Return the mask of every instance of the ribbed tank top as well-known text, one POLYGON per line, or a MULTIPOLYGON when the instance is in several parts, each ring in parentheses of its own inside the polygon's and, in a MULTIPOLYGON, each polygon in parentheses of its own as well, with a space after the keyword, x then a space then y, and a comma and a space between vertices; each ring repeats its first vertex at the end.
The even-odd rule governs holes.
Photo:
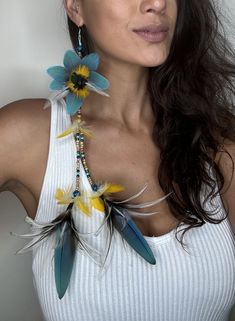
MULTIPOLYGON (((156 265, 151 265, 144 260, 127 244, 122 239, 118 232, 114 232, 112 243, 105 269, 101 269, 88 255, 78 250, 76 256, 70 283, 65 296, 60 300, 57 295, 54 278, 53 251, 54 245, 52 236, 46 240, 39 246, 33 250, 32 265, 34 285, 39 299, 44 316, 46 321, 223 321, 228 320, 229 313, 235 301, 235 239, 230 223, 227 219, 219 224, 207 223, 200 227, 189 230, 186 234, 184 240, 188 246, 186 252, 175 238, 175 230, 158 237, 145 237, 151 248, 156 258, 156 265)), ((57 205, 54 197, 56 189, 69 187, 72 181, 75 188, 76 147, 73 135, 66 136, 62 139, 56 139, 57 135, 61 133, 71 125, 71 120, 66 111, 64 100, 51 101, 51 121, 49 151, 47 164, 35 220, 42 223, 49 222, 62 212, 63 206, 57 205)), ((91 218, 79 213, 75 208, 74 216, 79 232, 91 232, 96 230, 100 225, 103 219, 103 214, 97 210, 93 210, 91 218)), ((98 236, 89 236, 89 243, 99 250, 103 250, 108 230, 104 228, 98 236)), ((222 217, 224 210, 219 195, 212 203, 208 202, 204 205, 206 209, 219 208, 215 217, 222 217)), ((81 166, 81 183, 84 188, 91 189, 83 168, 81 166)))

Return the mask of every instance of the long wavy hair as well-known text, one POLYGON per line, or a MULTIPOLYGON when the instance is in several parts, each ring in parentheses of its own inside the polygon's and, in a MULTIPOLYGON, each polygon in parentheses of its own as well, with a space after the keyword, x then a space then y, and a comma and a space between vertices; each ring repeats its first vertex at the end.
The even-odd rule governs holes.
MULTIPOLYGON (((203 185, 207 187, 207 195, 205 201, 215 197, 222 189, 224 185, 224 178, 214 159, 218 152, 228 153, 222 145, 225 139, 235 142, 235 108, 234 104, 235 90, 234 82, 235 74, 235 52, 226 36, 223 24, 215 5, 211 0, 178 0, 178 13, 175 31, 168 58, 162 65, 150 68, 148 87, 151 99, 152 106, 156 119, 153 134, 153 139, 161 154, 158 178, 161 187, 166 194, 173 192, 167 200, 170 211, 179 221, 178 228, 181 222, 190 225, 183 230, 182 237, 179 241, 183 245, 183 236, 189 229, 201 226, 207 221, 216 224, 220 223, 228 216, 227 211, 224 216, 219 219, 212 218, 213 211, 206 210, 201 201, 203 185)), ((82 26, 82 38, 85 45, 83 55, 90 53, 92 41, 85 26, 82 26)), ((78 27, 67 17, 69 31, 72 43, 76 51, 78 27)), ((233 165, 233 159, 229 156, 233 165)))

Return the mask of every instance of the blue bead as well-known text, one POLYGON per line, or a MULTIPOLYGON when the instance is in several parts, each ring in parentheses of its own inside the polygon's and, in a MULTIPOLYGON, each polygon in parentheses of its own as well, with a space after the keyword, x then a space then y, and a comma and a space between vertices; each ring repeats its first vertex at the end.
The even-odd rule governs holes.
POLYGON ((93 191, 97 191, 98 189, 98 188, 97 184, 93 184, 92 187, 93 191))
POLYGON ((74 198, 75 197, 80 196, 80 192, 77 190, 76 189, 73 193, 74 198))

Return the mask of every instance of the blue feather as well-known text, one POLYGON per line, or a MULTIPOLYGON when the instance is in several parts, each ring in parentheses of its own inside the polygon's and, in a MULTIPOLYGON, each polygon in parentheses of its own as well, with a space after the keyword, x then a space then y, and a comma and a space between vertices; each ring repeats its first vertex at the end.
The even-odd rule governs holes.
POLYGON ((119 206, 114 205, 116 206, 112 206, 112 213, 111 215, 113 224, 118 231, 121 235, 138 254, 142 256, 145 260, 151 264, 155 265, 156 261, 153 253, 147 242, 144 238, 142 234, 134 222, 129 215, 127 210, 119 206))
POLYGON ((60 300, 63 297, 68 287, 73 267, 76 249, 76 241, 74 237, 72 229, 68 221, 67 220, 62 222, 62 224, 57 228, 56 235, 56 246, 54 254, 55 274, 55 279, 57 292, 60 300))

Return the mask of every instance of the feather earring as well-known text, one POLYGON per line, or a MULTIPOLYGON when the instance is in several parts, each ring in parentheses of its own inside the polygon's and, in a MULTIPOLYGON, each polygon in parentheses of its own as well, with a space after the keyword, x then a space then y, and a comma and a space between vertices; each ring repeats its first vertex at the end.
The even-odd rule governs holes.
MULTIPOLYGON (((130 202, 135 199, 143 193, 147 186, 134 195, 123 201, 116 201, 111 197, 113 193, 121 191, 123 187, 109 183, 103 184, 96 184, 92 179, 86 163, 84 148, 84 144, 85 136, 90 138, 91 134, 89 130, 85 125, 81 118, 81 108, 90 91, 92 91, 104 96, 109 96, 104 90, 108 89, 109 84, 108 80, 104 77, 96 72, 99 64, 99 56, 94 53, 82 57, 81 29, 79 32, 79 43, 78 54, 70 50, 65 53, 64 60, 64 67, 59 66, 55 66, 48 69, 48 73, 53 79, 50 88, 57 91, 53 98, 55 100, 64 99, 66 103, 66 107, 68 115, 73 115, 77 113, 77 119, 71 126, 56 138, 63 138, 69 134, 73 134, 76 145, 76 186, 74 190, 72 186, 69 190, 57 189, 55 196, 58 204, 67 206, 66 210, 61 213, 53 221, 43 224, 39 223, 27 217, 26 221, 32 225, 32 234, 16 235, 25 238, 34 238, 20 250, 16 253, 23 253, 35 247, 51 235, 55 235, 54 258, 55 284, 59 299, 63 298, 69 285, 76 255, 76 248, 84 250, 92 260, 94 260, 97 264, 103 266, 108 256, 112 238, 112 233, 115 228, 134 250, 150 264, 156 264, 154 254, 140 231, 130 216, 144 216, 157 214, 157 212, 142 213, 138 211, 152 206, 167 198, 169 194, 162 198, 151 202, 136 204, 130 202), (74 221, 72 211, 74 206, 79 209, 78 216, 82 213, 88 216, 92 215, 92 208, 105 213, 103 221, 96 231, 88 233, 80 233, 74 221), (103 254, 101 253, 87 243, 85 236, 93 235, 98 236, 103 227, 108 225, 110 232, 107 245, 103 254), (80 169, 83 168, 87 179, 90 185, 92 192, 87 193, 82 187, 80 183, 80 169), (104 263, 101 265, 97 258, 99 258, 105 253, 104 263)), ((51 105, 47 102, 44 108, 51 105)))

